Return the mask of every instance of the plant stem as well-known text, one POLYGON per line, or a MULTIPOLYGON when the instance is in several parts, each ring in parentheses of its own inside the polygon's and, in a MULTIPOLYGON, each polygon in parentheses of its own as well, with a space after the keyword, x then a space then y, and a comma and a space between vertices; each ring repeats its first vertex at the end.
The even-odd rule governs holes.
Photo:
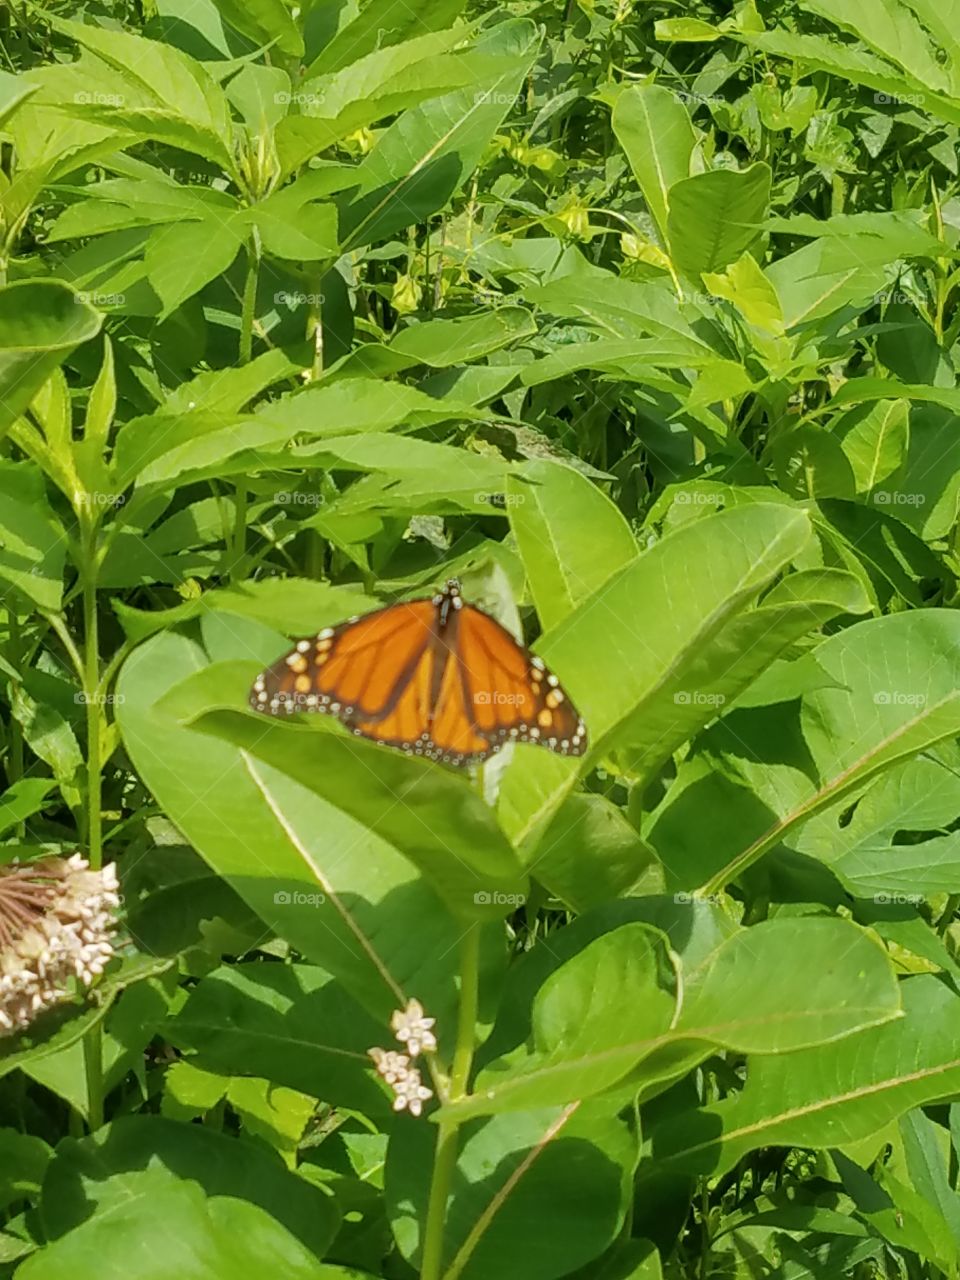
POLYGON ((251 238, 247 248, 247 270, 242 299, 239 345, 239 363, 245 364, 250 362, 252 355, 253 327, 255 315, 260 260, 259 247, 255 238, 251 238))
MULTIPOLYGON (((83 683, 86 716, 87 750, 86 843, 90 868, 99 869, 102 864, 101 750, 102 712, 99 665, 99 642, 97 608, 97 569, 96 526, 86 530, 82 539, 83 561, 81 567, 84 628, 83 683)), ((98 1023, 84 1035, 84 1060, 88 1105, 88 1120, 90 1131, 95 1132, 103 1123, 103 1072, 101 1027, 98 1023)))
MULTIPOLYGON (((420 1280, 440 1280, 442 1267, 443 1239, 447 1203, 459 1148, 459 1121, 444 1120, 441 1112, 425 1227, 420 1280)), ((478 1003, 480 942, 481 932, 479 924, 474 924, 462 938, 460 950, 460 994, 457 1036, 446 1103, 455 1102, 466 1093, 473 1056, 478 1003)))
MULTIPOLYGON (((239 344, 239 364, 249 363, 252 357, 252 345, 260 262, 260 250, 258 238, 254 232, 247 245, 247 270, 242 298, 239 344)), ((247 494, 245 478, 241 476, 235 486, 234 493, 235 508, 233 534, 228 577, 232 581, 242 573, 246 544, 247 494)))

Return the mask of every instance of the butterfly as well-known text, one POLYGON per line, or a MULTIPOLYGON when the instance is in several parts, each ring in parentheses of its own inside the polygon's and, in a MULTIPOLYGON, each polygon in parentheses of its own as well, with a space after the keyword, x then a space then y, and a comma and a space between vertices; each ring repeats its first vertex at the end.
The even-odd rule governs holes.
POLYGON ((537 743, 564 755, 579 756, 585 751, 587 738, 584 723, 557 679, 493 617, 462 599, 459 581, 451 578, 435 596, 390 605, 298 641, 288 654, 257 676, 248 699, 253 710, 276 716, 303 710, 335 716, 354 733, 414 755, 457 766, 472 765, 498 752, 507 741, 537 743))

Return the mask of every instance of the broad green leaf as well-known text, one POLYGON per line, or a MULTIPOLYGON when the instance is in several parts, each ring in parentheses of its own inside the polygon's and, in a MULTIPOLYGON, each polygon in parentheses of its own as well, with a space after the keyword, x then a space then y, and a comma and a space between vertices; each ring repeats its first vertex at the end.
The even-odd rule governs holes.
POLYGON ((637 924, 624 925, 601 937, 553 972, 533 1001, 532 1042, 488 1064, 478 1075, 471 1096, 450 1105, 449 1112, 466 1117, 524 1108, 536 1094, 557 1104, 599 1093, 623 1081, 655 1083, 666 1076, 682 1074, 718 1046, 741 1053, 778 1055, 839 1039, 899 1016, 901 997, 887 952, 865 931, 841 919, 782 918, 735 932, 698 966, 679 969, 683 1003, 676 1010, 657 976, 649 929, 637 924), (788 975, 778 963, 785 951, 805 955, 804 967, 788 975), (626 1011, 621 1000, 625 973, 631 990, 645 993, 626 1011))
POLYGON ((767 213, 770 196, 771 172, 767 164, 758 162, 741 171, 719 169, 693 175, 677 182, 670 188, 667 236, 671 258, 676 268, 696 282, 704 272, 714 273, 739 259, 759 238, 767 213))
POLYGON ((34 463, 2 461, 0 465, 0 579, 13 586, 35 605, 48 610, 60 608, 67 543, 67 532, 49 505, 42 476, 34 463))
POLYGON ((692 352, 700 349, 704 359, 716 359, 716 351, 699 337, 682 309, 674 289, 669 281, 632 281, 609 274, 598 277, 567 276, 544 285, 525 288, 523 297, 553 315, 574 319, 595 329, 602 337, 612 339, 640 339, 649 335, 682 344, 692 352))
MULTIPOLYGON (((485 1280, 493 1273, 505 1280, 553 1280, 596 1257, 614 1240, 623 1220, 629 1178, 635 1159, 635 1139, 610 1106, 595 1101, 563 1107, 540 1107, 471 1123, 464 1128, 446 1214, 444 1238, 444 1276, 452 1280, 485 1280)), ((385 1188, 393 1230, 402 1253, 412 1261, 419 1257, 428 1196, 433 1137, 427 1125, 398 1125, 388 1149, 385 1188)))
POLYGON ((550 460, 528 462, 508 476, 505 500, 541 625, 546 630, 556 625, 624 565, 635 559, 639 551, 632 533, 621 513, 599 488, 573 469, 550 460))
POLYGON ((489 68, 489 59, 467 47, 451 52, 463 40, 463 30, 455 29, 418 35, 404 42, 380 48, 336 71, 300 81, 295 93, 286 97, 300 108, 300 114, 287 115, 277 127, 274 140, 284 176, 355 131, 426 101, 478 82, 489 68))
POLYGON ((772 29, 768 31, 741 31, 728 33, 752 48, 773 56, 800 62, 812 71, 823 71, 832 76, 877 90, 893 100, 907 99, 919 95, 926 110, 940 118, 955 124, 960 123, 960 107, 952 96, 935 93, 925 85, 903 74, 894 66, 853 42, 842 43, 832 34, 800 34, 782 29, 772 29))
POLYGON ((849 226, 844 236, 825 235, 768 266, 764 272, 780 298, 787 329, 825 317, 848 305, 864 306, 872 302, 892 278, 892 266, 899 257, 930 256, 930 237, 921 234, 918 242, 918 229, 908 222, 898 221, 883 224, 867 223, 861 227, 849 226))
POLYGON ((181 1180, 159 1170, 149 1169, 139 1173, 125 1198, 114 1205, 109 1213, 94 1215, 26 1260, 20 1269, 26 1280, 48 1280, 68 1274, 80 1280, 119 1280, 134 1273, 144 1280, 160 1280, 172 1272, 191 1280, 213 1280, 217 1276, 235 1275, 239 1280, 277 1268, 292 1280, 323 1280, 324 1272, 314 1253, 258 1204, 228 1196, 205 1196, 201 1187, 187 1179, 181 1180))
POLYGON ((307 70, 307 78, 349 67, 375 51, 407 42, 426 33, 442 31, 452 26, 464 7, 462 0, 410 0, 399 14, 389 0, 371 0, 364 8, 341 28, 333 39, 327 44, 307 70))
POLYGON ((695 136, 688 113, 676 96, 660 85, 632 85, 619 94, 613 111, 612 126, 622 146, 664 243, 667 243, 667 223, 671 187, 689 177, 695 136))
MULTIPOLYGON (((300 578, 267 578, 210 591, 167 610, 137 610, 116 600, 113 605, 130 640, 140 641, 156 631, 220 612, 264 624, 269 629, 260 646, 247 648, 243 655, 266 663, 272 658, 269 646, 277 644, 277 631, 293 636, 313 634, 322 626, 344 621, 350 616, 371 611, 382 603, 349 585, 336 586, 300 578)), ((234 646, 243 638, 235 625, 230 625, 234 646)), ((224 658, 236 655, 224 652, 224 658)))
POLYGON ((102 316, 71 288, 55 280, 27 280, 0 288, 0 435, 5 434, 51 375, 78 345, 96 336, 101 327, 102 316))
MULTIPOLYGON (((23 777, 6 789, 0 796, 0 834, 6 833, 13 827, 25 821, 43 808, 49 794, 56 785, 54 778, 23 777)), ((5 860, 4 855, 0 854, 0 858, 5 860)))
MULTIPOLYGON (((550 665, 562 674, 590 730, 593 756, 616 745, 630 746, 639 758, 641 751, 651 769, 699 725, 707 722, 723 702, 706 696, 718 679, 747 683, 740 643, 728 649, 727 625, 733 626, 753 598, 802 549, 810 534, 804 513, 766 503, 715 514, 675 532, 608 579, 549 635, 541 648, 550 665), (679 599, 671 584, 681 574, 686 585, 679 599)), ((751 661, 750 678, 765 663, 751 661)))
POLYGON ((243 403, 280 375, 281 369, 273 362, 245 377, 240 370, 224 371, 221 375, 203 374, 177 391, 166 409, 131 420, 118 430, 115 449, 115 482, 120 489, 155 473, 165 476, 215 461, 246 448, 276 448, 299 436, 315 438, 425 426, 459 417, 484 417, 483 412, 455 403, 444 403, 412 387, 382 384, 365 378, 349 378, 333 384, 318 384, 268 403, 254 416, 239 414, 243 403))
MULTIPOLYGON (((156 703, 175 685, 206 667, 204 652, 183 637, 165 633, 140 646, 122 667, 118 683, 117 718, 126 749, 158 802, 203 857, 273 929, 342 982, 360 1003, 382 1020, 404 1003, 407 990, 434 1011, 450 1007, 453 997, 453 977, 449 959, 462 930, 412 864, 380 836, 310 790, 228 742, 184 726, 156 703), (410 915, 417 919, 417 946, 411 946, 410 915)), ((406 813, 409 835, 416 837, 421 824, 399 803, 397 821, 406 813)), ((347 795, 357 777, 356 754, 343 758, 351 779, 347 795)), ((314 734, 283 727, 279 730, 306 744, 314 734)), ((448 795, 462 794, 463 783, 444 778, 448 795)), ((335 749, 354 753, 361 745, 342 738, 335 749)), ((234 657, 245 658, 250 652, 238 641, 234 657)), ((360 768, 370 786, 375 776, 360 768)), ((263 726, 251 722, 255 737, 263 726)), ((396 764, 417 764, 402 758, 396 764)))
POLYGON ((839 25, 878 54, 902 67, 914 81, 928 86, 934 92, 957 94, 960 90, 960 80, 948 74, 936 49, 910 8, 896 0, 879 0, 875 6, 862 0, 803 0, 803 8, 839 25))
POLYGON ((903 983, 904 1016, 825 1046, 751 1061, 745 1089, 734 1097, 664 1124, 653 1132, 653 1161, 641 1167, 641 1176, 663 1177, 671 1169, 715 1174, 733 1166, 747 1151, 766 1146, 836 1147, 868 1137, 914 1107, 955 1094, 960 1086, 960 999, 949 986, 926 974, 903 983))
POLYGON ((858 897, 873 897, 875 903, 913 901, 927 895, 960 890, 960 841, 955 834, 939 834, 952 824, 960 802, 960 781, 952 768, 923 755, 880 776, 858 803, 852 814, 843 800, 805 825, 790 841, 790 845, 827 863, 849 891, 858 897), (927 834, 921 842, 897 843, 895 837, 902 831, 927 834))
POLYGON ((51 18, 53 26, 96 57, 86 57, 68 67, 57 67, 62 79, 73 86, 71 112, 105 124, 129 136, 128 145, 151 138, 195 153, 218 163, 230 176, 236 175, 232 143, 233 128, 227 98, 202 64, 168 44, 96 25, 51 18))
POLYGON ((499 56, 499 73, 489 74, 474 87, 437 98, 403 113, 383 134, 355 171, 356 189, 349 203, 341 207, 341 227, 344 249, 351 249, 383 238, 412 223, 424 220, 444 206, 451 195, 465 182, 479 162, 483 150, 510 109, 539 47, 540 35, 528 21, 516 19, 492 27, 477 44, 477 51, 499 56))
POLYGON ((402 330, 391 341, 389 350, 407 358, 412 363, 422 363, 434 368, 442 368, 480 358, 500 349, 513 341, 536 334, 538 328, 525 308, 504 307, 450 320, 430 320, 402 330))
POLYGON ((535 850, 535 855, 527 868, 530 874, 573 910, 583 912, 626 893, 663 891, 662 870, 654 852, 625 817, 621 809, 601 795, 574 793, 562 805, 535 850))
POLYGON ((703 277, 704 284, 714 294, 732 303, 748 323, 774 335, 783 335, 784 326, 782 306, 774 288, 751 253, 746 252, 734 262, 730 263, 722 273, 704 272, 703 277))
POLYGON ((312 262, 337 257, 337 211, 330 201, 316 200, 310 183, 297 181, 275 192, 246 212, 243 220, 258 229, 265 252, 283 259, 312 262))
POLYGON ((842 415, 832 428, 840 438, 842 447, 853 469, 858 493, 871 493, 882 482, 894 475, 902 465, 908 449, 910 407, 906 400, 882 400, 842 415))
POLYGON ((730 882, 802 824, 862 789, 881 773, 960 733, 960 684, 955 657, 960 636, 960 624, 952 613, 921 609, 859 623, 819 645, 816 659, 838 687, 813 690, 799 705, 730 713, 706 738, 703 753, 684 767, 648 835, 677 883, 702 884, 708 893, 730 882), (696 814, 712 812, 720 819, 710 825, 710 845, 702 844, 703 830, 696 814), (773 759, 766 750, 773 734, 779 746, 773 759))
POLYGON ((53 1154, 52 1149, 40 1138, 8 1128, 0 1129, 0 1150, 3 1172, 0 1178, 0 1206, 6 1212, 12 1204, 27 1198, 34 1200, 38 1198, 45 1171, 53 1154))
MULTIPOLYGON (((808 542, 809 528, 804 513, 764 502, 711 515, 675 531, 605 583, 537 647, 560 677, 585 721, 590 737, 589 760, 612 748, 623 750, 625 764, 640 777, 647 777, 677 748, 708 723, 796 638, 843 612, 863 612, 868 605, 854 577, 841 571, 810 571, 788 580, 754 609, 749 603, 808 542), (681 578, 689 585, 679 599, 671 584, 681 578)), ((507 773, 501 803, 511 809, 507 827, 516 843, 534 842, 575 778, 568 761, 545 761, 507 773)))
POLYGON ((144 260, 147 276, 163 303, 162 320, 211 281, 227 270, 236 257, 242 243, 238 220, 234 217, 215 221, 183 222, 159 228, 152 233, 146 247, 144 260))
POLYGON ((390 1037, 385 1025, 375 1021, 320 969, 304 965, 275 965, 249 964, 223 966, 202 979, 176 1014, 166 1025, 165 1033, 178 1048, 195 1052, 197 1064, 227 1076, 257 1076, 320 1098, 331 1105, 344 1106, 370 1114, 389 1110, 389 1096, 374 1082, 367 1050, 390 1037))
POLYGON ((655 35, 657 40, 674 42, 706 42, 711 43, 723 37, 722 33, 708 22, 695 18, 662 19, 655 23, 655 35))
POLYGON ((302 58, 304 51, 303 37, 288 6, 281 0, 222 0, 213 0, 224 20, 258 46, 273 45, 281 53, 296 59, 302 58))
POLYGON ((434 762, 404 757, 403 753, 352 740, 336 723, 316 716, 317 728, 288 726, 262 716, 220 709, 243 707, 259 665, 248 662, 216 663, 172 689, 162 705, 179 723, 192 723, 197 730, 217 734, 235 745, 268 804, 276 811, 293 804, 292 797, 302 786, 309 789, 337 815, 347 816, 388 841, 424 873, 455 916, 466 919, 489 916, 491 899, 505 904, 522 899, 526 887, 519 861, 485 806, 465 782, 434 762))

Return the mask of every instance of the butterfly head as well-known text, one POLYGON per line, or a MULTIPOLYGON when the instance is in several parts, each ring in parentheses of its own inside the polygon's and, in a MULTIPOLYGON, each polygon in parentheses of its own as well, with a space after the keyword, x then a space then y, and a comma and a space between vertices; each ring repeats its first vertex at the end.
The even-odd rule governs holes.
POLYGON ((449 578, 443 587, 433 598, 433 603, 441 609, 441 615, 445 622, 450 609, 459 610, 462 606, 461 585, 458 578, 449 578))

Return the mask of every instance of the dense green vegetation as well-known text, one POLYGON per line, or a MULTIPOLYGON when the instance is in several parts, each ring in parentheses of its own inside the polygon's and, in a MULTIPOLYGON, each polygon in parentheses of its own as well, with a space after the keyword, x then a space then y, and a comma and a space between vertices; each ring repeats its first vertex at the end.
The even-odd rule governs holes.
POLYGON ((364 1280, 894 1280, 960 1277, 960 764, 958 164, 960 13, 956 0, 537 0, 500 6, 474 0, 11 1, 0 13, 0 993, 0 1274, 24 1280, 364 1280), (550 663, 587 723, 589 748, 580 759, 514 743, 479 767, 458 770, 353 737, 326 715, 264 720, 247 707, 251 682, 297 638, 389 603, 431 595, 448 578, 550 663))

